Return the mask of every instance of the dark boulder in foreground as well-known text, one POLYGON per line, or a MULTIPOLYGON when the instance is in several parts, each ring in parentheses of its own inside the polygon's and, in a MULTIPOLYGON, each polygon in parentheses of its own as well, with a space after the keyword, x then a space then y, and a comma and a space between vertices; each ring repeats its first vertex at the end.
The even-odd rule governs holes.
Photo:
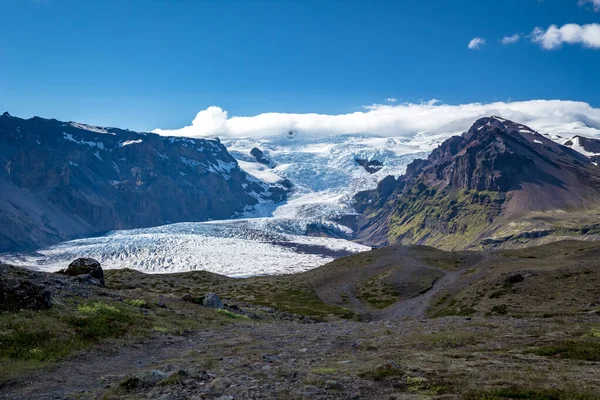
POLYGON ((104 287, 105 283, 103 270, 100 264, 97 260, 90 258, 80 258, 75 260, 65 269, 59 271, 56 273, 63 274, 69 276, 74 276, 79 277, 81 276, 80 280, 85 281, 91 283, 95 283, 84 275, 88 275, 92 278, 98 280, 101 286, 104 287))

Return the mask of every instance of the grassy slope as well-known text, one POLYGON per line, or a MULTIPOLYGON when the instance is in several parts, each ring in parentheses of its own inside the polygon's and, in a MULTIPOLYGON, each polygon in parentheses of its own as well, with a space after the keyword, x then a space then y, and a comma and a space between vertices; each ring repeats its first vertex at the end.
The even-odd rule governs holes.
MULTIPOLYGON (((504 194, 496 192, 481 192, 465 190, 443 190, 427 189, 422 185, 416 185, 412 191, 401 197, 396 199, 392 207, 391 217, 388 221, 388 242, 393 243, 416 244, 425 244, 445 249, 454 249, 463 248, 467 245, 476 242, 483 232, 489 229, 490 225, 500 213, 502 204, 504 200, 504 194)), ((380 208, 375 214, 388 211, 380 208)))
POLYGON ((591 312, 600 312, 600 242, 563 241, 537 247, 515 250, 501 250, 489 253, 488 259, 475 268, 466 270, 458 281, 434 298, 429 313, 434 316, 479 314, 490 315, 534 316, 563 315, 591 312))
POLYGON ((385 207, 365 211, 365 215, 370 219, 384 225, 388 243, 423 244, 446 250, 457 250, 461 249, 478 250, 494 248, 516 248, 526 246, 539 245, 565 239, 592 240, 600 238, 600 212, 597 208, 570 210, 552 210, 531 212, 526 214, 515 215, 508 219, 501 213, 506 202, 510 198, 510 194, 487 191, 451 190, 445 189, 437 191, 422 184, 416 186, 408 193, 389 202, 385 207))

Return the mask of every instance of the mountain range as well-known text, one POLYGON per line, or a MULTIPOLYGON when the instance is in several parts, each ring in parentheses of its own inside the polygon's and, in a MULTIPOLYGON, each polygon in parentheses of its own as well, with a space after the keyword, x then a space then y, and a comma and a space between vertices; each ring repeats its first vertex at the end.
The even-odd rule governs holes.
POLYGON ((497 117, 481 118, 463 135, 449 138, 430 154, 427 159, 417 159, 408 166, 405 174, 397 178, 389 175, 379 183, 377 189, 356 194, 357 208, 361 214, 360 235, 364 242, 380 246, 394 243, 431 245, 444 249, 466 249, 520 246, 524 244, 540 243, 582 235, 591 239, 600 233, 600 169, 595 161, 593 151, 598 149, 600 141, 579 137, 564 141, 564 145, 523 125, 497 117))
MULTIPOLYGON (((358 249, 348 238, 375 247, 398 243, 430 245, 444 249, 476 249, 526 246, 567 238, 593 239, 600 233, 598 212, 600 140, 572 134, 542 134, 524 125, 497 117, 482 118, 461 136, 418 134, 415 139, 358 134, 317 138, 300 134, 260 139, 197 139, 174 137, 39 118, 23 119, 3 114, 0 120, 0 252, 37 249, 70 239, 94 236, 113 230, 153 227, 172 223, 223 220, 243 216, 264 217, 253 222, 227 223, 218 240, 269 237, 273 234, 323 236, 345 239, 347 245, 321 240, 327 247, 358 249)), ((197 223, 181 233, 196 240, 214 240, 215 227, 197 223)), ((140 229, 127 236, 137 250, 134 257, 137 261, 148 237, 158 240, 155 230, 140 229)), ((49 249, 44 253, 57 261, 80 252, 83 242, 74 242, 59 252, 49 249)), ((171 262, 152 264, 151 270, 181 268, 171 262)), ((103 260, 123 260, 128 254, 112 254, 96 255, 103 260)), ((128 249, 117 234, 110 249, 128 249)), ((216 273, 222 269, 219 259, 206 260, 216 273)), ((304 270, 304 256, 298 256, 298 265, 290 268, 304 270)), ((158 259, 170 260, 168 246, 158 259)))
POLYGON ((248 210, 260 203, 279 202, 286 198, 288 188, 276 183, 267 183, 246 173, 218 140, 166 137, 151 133, 141 133, 115 128, 102 128, 78 123, 39 118, 23 119, 5 113, 0 116, 0 251, 31 249, 72 238, 95 235, 109 230, 147 227, 185 221, 204 221, 212 219, 226 219, 248 210))

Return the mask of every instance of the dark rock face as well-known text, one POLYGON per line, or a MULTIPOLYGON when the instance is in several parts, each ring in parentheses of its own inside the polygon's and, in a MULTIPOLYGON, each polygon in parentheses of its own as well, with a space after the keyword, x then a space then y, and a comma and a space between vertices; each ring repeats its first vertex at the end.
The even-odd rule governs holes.
POLYGON ((251 149, 250 153, 257 161, 258 162, 263 164, 269 167, 269 168, 273 168, 277 165, 276 164, 266 156, 264 152, 256 147, 255 147, 251 149))
POLYGON ((378 172, 383 166, 383 165, 380 161, 376 160, 356 159, 354 160, 360 165, 368 172, 372 174, 378 172))
POLYGON ((25 279, 16 279, 13 277, 7 277, 4 273, 0 273, 0 311, 16 311, 22 309, 41 310, 51 308, 52 304, 51 297, 51 292, 44 287, 44 285, 25 279))
POLYGON ((600 195, 600 171, 588 157, 555 142, 523 125, 497 117, 481 118, 463 135, 450 138, 431 153, 427 160, 415 160, 407 168, 406 174, 396 179, 390 176, 381 181, 375 190, 358 193, 355 198, 357 211, 363 213, 358 227, 363 241, 372 245, 384 245, 397 242, 419 244, 438 245, 449 249, 462 248, 483 239, 479 237, 499 217, 511 218, 528 212, 566 208, 573 209, 597 206, 600 195), (447 240, 452 235, 456 240, 447 240))
POLYGON ((90 258, 79 258, 70 263, 66 269, 57 272, 68 276, 74 276, 81 277, 80 280, 85 281, 91 283, 90 278, 95 279, 99 281, 101 286, 105 286, 104 275, 103 270, 100 264, 97 260, 90 258), (89 275, 88 279, 85 275, 89 275))
MULTIPOLYGON (((538 168, 534 160, 544 156, 535 149, 533 140, 537 140, 542 147, 546 146, 557 151, 561 146, 547 139, 524 126, 513 122, 492 117, 478 120, 463 136, 450 138, 439 147, 433 151, 427 161, 427 165, 423 165, 421 170, 425 177, 427 182, 436 181, 452 186, 470 190, 489 191, 506 191, 517 189, 522 182, 539 180, 551 182, 553 177, 545 175, 545 171, 538 168)), ((574 156, 582 161, 582 157, 574 156)))
POLYGON ((286 189, 279 185, 269 185, 246 174, 218 140, 212 140, 168 137, 113 128, 102 128, 36 117, 26 120, 4 114, 0 118, 0 252, 30 249, 68 239, 119 229, 139 228, 186 221, 205 221, 209 219, 227 219, 262 200, 281 201, 286 197, 286 189))

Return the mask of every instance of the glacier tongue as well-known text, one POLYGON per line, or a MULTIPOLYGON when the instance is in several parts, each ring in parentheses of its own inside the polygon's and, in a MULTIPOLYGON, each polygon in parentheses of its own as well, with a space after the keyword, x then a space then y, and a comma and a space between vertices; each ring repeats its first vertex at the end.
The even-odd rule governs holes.
POLYGON ((285 226, 285 220, 279 220, 280 229, 272 229, 275 225, 259 219, 197 223, 180 223, 151 228, 110 232, 105 236, 68 241, 39 251, 33 255, 22 254, 5 257, 5 261, 17 265, 33 265, 42 270, 55 271, 65 267, 74 259, 80 257, 92 257, 100 261, 104 268, 130 268, 151 273, 161 273, 204 270, 234 277, 294 273, 310 269, 328 262, 337 257, 371 249, 346 240, 296 235, 284 232, 295 228, 285 226))
POLYGON ((425 157, 441 138, 427 137, 409 142, 404 138, 384 138, 371 135, 344 135, 315 139, 304 139, 300 134, 291 139, 285 136, 260 140, 229 140, 223 142, 242 168, 259 180, 274 183, 286 177, 294 186, 288 200, 281 204, 261 202, 238 219, 200 223, 180 223, 151 228, 111 232, 105 236, 73 240, 39 250, 33 254, 3 255, 2 260, 13 264, 35 266, 40 269, 52 271, 65 267, 76 257, 90 257, 98 259, 105 268, 129 268, 152 273, 162 273, 195 270, 205 270, 234 277, 295 273, 318 267, 340 256, 371 249, 345 239, 353 237, 352 229, 339 223, 342 217, 354 214, 351 204, 353 195, 359 191, 374 188, 379 180, 388 175, 400 175, 414 158, 425 157), (265 151, 276 166, 272 169, 258 162, 249 152, 255 146, 265 151), (355 159, 378 160, 384 165, 377 173, 369 174, 355 159), (339 238, 308 236, 310 228, 315 235, 325 233, 339 238))

